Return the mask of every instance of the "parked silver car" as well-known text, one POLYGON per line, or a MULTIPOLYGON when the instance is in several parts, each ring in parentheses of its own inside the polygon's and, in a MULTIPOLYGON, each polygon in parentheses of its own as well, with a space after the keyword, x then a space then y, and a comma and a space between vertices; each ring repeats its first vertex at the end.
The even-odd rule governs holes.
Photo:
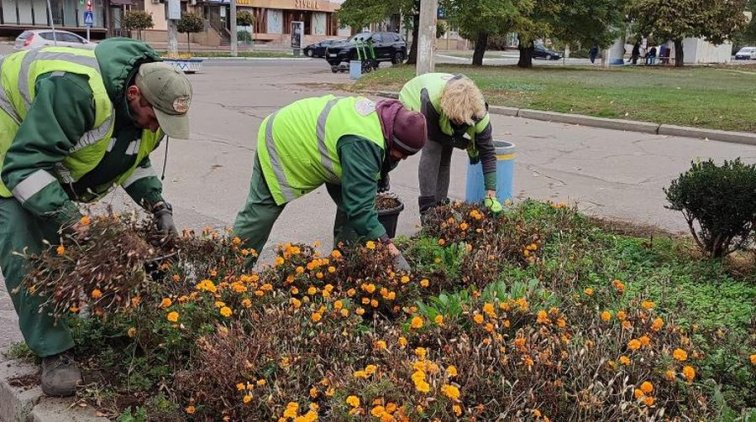
POLYGON ((18 50, 26 49, 45 46, 53 46, 53 45, 70 47, 85 48, 92 49, 98 44, 88 41, 84 38, 72 32, 61 30, 41 29, 43 30, 29 30, 25 31, 16 38, 14 48, 18 50))
POLYGON ((735 58, 737 60, 751 60, 756 59, 756 47, 743 47, 736 53, 735 58))

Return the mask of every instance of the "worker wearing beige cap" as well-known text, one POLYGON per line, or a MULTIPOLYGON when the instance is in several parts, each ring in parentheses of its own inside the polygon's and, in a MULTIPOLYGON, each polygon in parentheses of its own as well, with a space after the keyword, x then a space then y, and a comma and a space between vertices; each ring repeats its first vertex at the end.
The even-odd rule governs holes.
POLYGON ((18 52, 0 59, 0 267, 18 315, 20 327, 29 348, 42 358, 41 386, 45 394, 59 396, 73 395, 82 375, 69 352, 74 343, 65 321, 56 321, 39 307, 43 299, 18 288, 26 274, 25 261, 17 252, 39 253, 47 243, 58 244, 61 230, 71 233, 83 233, 78 224, 81 216, 76 202, 93 202, 117 186, 122 186, 134 201, 156 216, 157 227, 167 235, 176 233, 171 207, 163 199, 161 182, 151 167, 149 156, 165 136, 183 138, 189 137, 188 111, 192 95, 191 84, 185 76, 168 65, 159 63, 159 55, 146 44, 121 37, 102 41, 94 50, 48 47, 18 52))

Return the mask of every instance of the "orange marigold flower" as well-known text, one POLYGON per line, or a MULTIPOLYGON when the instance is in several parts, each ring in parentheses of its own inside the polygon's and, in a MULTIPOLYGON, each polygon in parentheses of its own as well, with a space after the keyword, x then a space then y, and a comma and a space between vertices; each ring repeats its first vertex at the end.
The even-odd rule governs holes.
POLYGON ((458 388, 455 386, 447 384, 445 384, 441 386, 441 392, 447 397, 453 400, 458 400, 460 396, 460 392, 458 388))
POLYGON ((654 397, 645 397, 644 400, 644 404, 649 407, 654 405, 655 401, 654 397))
POLYGON ((365 313, 365 309, 361 308, 363 307, 358 307, 355 311, 356 314, 361 316, 362 315, 365 313))
POLYGON ((197 411, 196 410, 195 406, 191 405, 190 405, 185 408, 185 412, 188 414, 193 414, 197 411))
POLYGON ((173 311, 167 314, 167 320, 174 323, 178 321, 179 317, 179 313, 175 311, 173 311))
POLYGON ((626 320, 622 322, 622 329, 626 330, 630 330, 632 328, 632 324, 631 322, 626 320))
POLYGON ((374 349, 379 350, 383 350, 387 349, 387 343, 383 340, 376 340, 373 345, 374 349))
POLYGON ((622 355, 621 357, 620 355, 619 362, 623 365, 629 365, 631 362, 630 358, 624 355, 622 355))
POLYGON ((650 338, 646 335, 644 335, 640 337, 639 340, 642 346, 645 347, 649 346, 651 341, 650 338))
POLYGON ((663 319, 659 318, 656 318, 653 322, 651 328, 654 331, 658 331, 663 327, 664 323, 663 319))
POLYGON ((366 366, 364 371, 365 371, 366 374, 371 375, 377 371, 377 366, 372 364, 370 364, 366 366))
POLYGON ((686 365, 683 369, 682 372, 683 375, 688 382, 690 382, 695 378, 696 374, 696 372, 694 368, 686 365))
POLYGON ((452 409, 454 413, 456 416, 460 416, 462 413, 462 409, 460 405, 458 404, 454 404, 452 407, 452 409))
POLYGON ((163 298, 160 305, 161 308, 166 308, 171 306, 172 304, 172 300, 169 298, 163 298))
POLYGON ((594 289, 592 288, 586 288, 584 291, 585 294, 589 296, 592 296, 594 292, 594 289))
POLYGON ((475 314, 473 318, 476 323, 478 324, 482 324, 484 320, 484 318, 482 314, 475 314))
POLYGON ((673 355, 674 359, 678 360, 678 361, 682 362, 687 360, 687 352, 682 349, 678 348, 674 350, 673 355))
POLYGON ((367 248, 371 250, 375 249, 375 242, 373 241, 367 241, 366 246, 367 248))
POLYGON ((347 397, 346 402, 348 404, 353 407, 359 407, 360 405, 360 400, 357 396, 351 395, 347 397))
POLYGON ((450 377, 456 377, 458 374, 457 368, 453 365, 449 365, 446 369, 446 374, 450 377))
POLYGON ((102 291, 96 288, 94 289, 93 289, 90 295, 93 299, 98 299, 102 297, 102 291))
POLYGON ((444 320, 443 316, 439 314, 435 316, 434 320, 435 324, 440 326, 444 324, 444 320))
POLYGON ((637 388, 634 391, 634 397, 638 400, 640 400, 644 398, 645 396, 644 392, 641 389, 637 388))
POLYGON ((636 339, 633 339, 628 342, 627 347, 631 350, 638 350, 641 346, 641 345, 640 341, 636 339))
POLYGON ((137 333, 137 331, 135 327, 130 327, 127 332, 128 336, 131 338, 135 337, 137 333))
POLYGON ((250 308, 252 304, 251 300, 249 299, 243 299, 241 303, 244 308, 250 308))
POLYGON ((626 318, 626 312, 624 311, 618 311, 616 315, 617 319, 621 321, 624 321, 626 318))
POLYGON ((606 322, 611 320, 612 314, 608 311, 603 311, 601 314, 601 319, 606 322))
POLYGON ((425 278, 420 281, 420 285, 425 288, 429 286, 429 280, 426 278, 425 278))
POLYGON ((665 378, 670 382, 675 380, 676 379, 676 375, 675 371, 670 369, 670 370, 665 371, 665 378))
POLYGON ((339 250, 335 250, 335 248, 330 254, 332 258, 337 259, 341 258, 342 256, 341 252, 339 250))
POLYGON ((235 246, 239 246, 242 242, 240 238, 236 236, 232 238, 232 244, 235 246))
POLYGON ((219 311, 222 316, 227 318, 231 316, 233 313, 232 309, 226 306, 224 306, 219 311))
POLYGON ((749 356, 750 362, 752 365, 756 365, 756 354, 752 354, 749 356))
POLYGON ((322 319, 322 315, 320 313, 316 312, 314 313, 313 313, 311 317, 312 321, 317 322, 318 322, 322 319))
POLYGON ((407 346, 408 342, 408 340, 404 337, 402 336, 398 338, 398 343, 401 348, 405 348, 407 346))
POLYGON ((617 279, 613 280, 612 284, 615 288, 620 294, 624 292, 625 288, 624 284, 620 281, 620 280, 617 279))
POLYGON ((654 388, 652 383, 648 381, 644 381, 641 385, 640 388, 645 394, 649 394, 653 392, 654 388))
POLYGON ((284 257, 278 256, 275 259, 275 266, 279 266, 283 264, 285 261, 284 257))
POLYGON ((251 394, 245 394, 243 398, 243 403, 245 404, 249 404, 251 401, 253 397, 251 394))
POLYGON ((645 300, 643 300, 641 305, 644 309, 649 310, 655 307, 655 303, 653 301, 645 300))
POLYGON ((80 224, 86 226, 90 224, 91 223, 91 219, 90 217, 85 215, 86 216, 82 216, 79 221, 80 224))
POLYGON ((424 323, 424 321, 422 317, 416 316, 412 318, 410 326, 414 329, 419 329, 423 327, 424 323))

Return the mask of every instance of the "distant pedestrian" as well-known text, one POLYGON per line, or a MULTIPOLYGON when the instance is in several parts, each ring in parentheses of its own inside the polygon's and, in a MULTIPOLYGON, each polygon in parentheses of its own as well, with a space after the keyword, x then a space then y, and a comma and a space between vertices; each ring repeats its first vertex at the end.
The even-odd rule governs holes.
POLYGON ((646 59, 646 65, 654 65, 656 59, 657 51, 656 47, 651 47, 651 48, 648 53, 646 59))
POLYGON ((638 40, 634 45, 632 51, 630 60, 633 65, 637 65, 638 58, 640 57, 640 43, 638 40))
POLYGON ((591 63, 593 64, 598 55, 598 50, 599 52, 598 46, 594 44, 589 51, 589 58, 591 63))

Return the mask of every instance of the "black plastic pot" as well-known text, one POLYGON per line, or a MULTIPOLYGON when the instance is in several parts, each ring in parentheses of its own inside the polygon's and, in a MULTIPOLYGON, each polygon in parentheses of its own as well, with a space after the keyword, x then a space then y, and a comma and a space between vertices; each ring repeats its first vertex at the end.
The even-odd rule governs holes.
POLYGON ((393 208, 387 209, 377 209, 378 217, 380 222, 384 227, 390 239, 395 237, 399 214, 404 210, 404 204, 400 202, 398 206, 393 208))

